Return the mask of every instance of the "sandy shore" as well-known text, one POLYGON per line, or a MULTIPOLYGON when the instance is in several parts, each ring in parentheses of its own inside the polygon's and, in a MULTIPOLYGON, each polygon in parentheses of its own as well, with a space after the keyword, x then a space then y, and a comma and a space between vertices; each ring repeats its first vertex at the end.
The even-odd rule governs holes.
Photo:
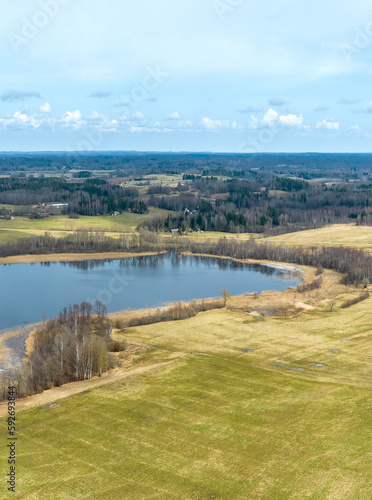
POLYGON ((166 252, 146 252, 142 253, 120 252, 109 252, 105 253, 73 253, 53 254, 31 255, 22 255, 0 258, 0 265, 12 264, 29 263, 58 262, 72 262, 94 260, 111 260, 135 257, 150 256, 162 254, 166 252))
POLYGON ((38 327, 40 327, 41 323, 30 324, 2 330, 0 332, 0 370, 7 370, 15 367, 15 366, 20 364, 25 355, 26 344, 32 332, 38 327))

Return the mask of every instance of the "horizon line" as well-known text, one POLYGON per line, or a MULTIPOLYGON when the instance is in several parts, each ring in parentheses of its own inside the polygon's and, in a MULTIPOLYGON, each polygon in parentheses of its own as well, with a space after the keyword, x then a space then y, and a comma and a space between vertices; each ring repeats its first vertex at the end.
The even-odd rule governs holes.
POLYGON ((148 150, 144 151, 138 150, 119 150, 114 149, 112 150, 78 151, 72 150, 68 151, 58 150, 29 150, 25 151, 19 150, 6 150, 0 151, 0 155, 3 154, 55 154, 76 155, 76 156, 88 154, 105 154, 109 153, 136 154, 176 154, 187 154, 232 155, 244 156, 275 155, 307 155, 311 154, 336 155, 343 155, 347 154, 352 155, 372 155, 372 151, 364 152, 359 152, 347 151, 343 152, 331 151, 324 152, 320 151, 302 151, 298 152, 290 151, 266 152, 255 152, 213 151, 181 150, 177 151, 161 150, 148 150))

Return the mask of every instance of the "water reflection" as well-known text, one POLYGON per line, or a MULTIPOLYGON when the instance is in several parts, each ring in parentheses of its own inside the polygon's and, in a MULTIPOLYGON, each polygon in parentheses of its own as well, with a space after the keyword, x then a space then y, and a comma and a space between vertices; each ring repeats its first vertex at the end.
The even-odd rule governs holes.
MULTIPOLYGON (((133 268, 148 269, 161 268, 164 264, 164 260, 169 260, 172 268, 176 269, 186 265, 192 268, 201 266, 207 268, 217 267, 221 270, 246 270, 268 276, 284 277, 285 279, 294 274, 295 271, 291 271, 291 268, 286 269, 282 267, 277 267, 266 265, 240 262, 226 258, 192 255, 185 255, 174 252, 168 252, 170 253, 155 255, 139 256, 114 260, 120 268, 128 269, 133 268)), ((61 266, 70 268, 74 268, 83 271, 89 271, 99 268, 104 268, 108 264, 113 262, 113 259, 99 259, 101 260, 78 261, 60 262, 61 266)), ((45 262, 40 264, 43 267, 49 267, 56 263, 50 262, 45 262)))
POLYGON ((265 290, 283 290, 300 282, 299 277, 289 273, 283 268, 276 268, 265 265, 244 263, 217 257, 182 255, 175 252, 152 256, 143 256, 112 260, 106 259, 74 262, 19 264, 0 266, 0 329, 13 327, 27 322, 32 323, 41 321, 44 315, 48 318, 57 316, 64 307, 69 305, 100 300, 106 304, 109 312, 125 309, 138 309, 150 307, 159 307, 165 303, 213 297, 219 297, 223 288, 236 295, 251 292, 261 292, 265 290))

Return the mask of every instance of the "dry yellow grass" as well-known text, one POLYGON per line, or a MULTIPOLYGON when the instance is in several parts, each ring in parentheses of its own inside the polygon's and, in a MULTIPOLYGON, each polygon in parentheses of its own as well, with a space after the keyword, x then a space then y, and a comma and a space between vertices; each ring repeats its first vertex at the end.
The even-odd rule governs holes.
POLYGON ((340 224, 336 225, 331 225, 323 228, 290 233, 265 239, 266 241, 283 244, 287 246, 311 246, 315 245, 319 246, 323 245, 330 246, 346 246, 364 249, 372 251, 372 227, 362 226, 358 226, 351 224, 340 224))
POLYGON ((108 252, 104 253, 66 254, 56 254, 34 255, 27 255, 13 256, 4 258, 0 258, 0 264, 13 264, 26 263, 49 262, 73 262, 91 260, 111 260, 153 255, 157 255, 159 252, 130 253, 132 252, 108 252))
POLYGON ((206 231, 204 232, 197 232, 191 233, 185 237, 188 237, 194 239, 202 240, 213 241, 217 240, 223 237, 230 239, 235 238, 241 241, 247 240, 252 237, 257 238, 261 237, 261 235, 254 233, 230 233, 218 232, 206 231))
MULTIPOLYGON (((288 376, 295 376, 315 380, 362 386, 372 386, 372 373, 370 366, 372 359, 372 298, 345 310, 338 308, 349 296, 342 294, 338 296, 335 309, 331 313, 326 303, 320 303, 316 308, 304 311, 292 317, 264 317, 238 311, 224 310, 208 311, 188 320, 137 327, 113 332, 113 340, 126 340, 151 346, 156 345, 154 359, 161 359, 172 353, 184 353, 226 357, 236 360, 249 360, 250 364, 266 370, 278 371, 288 376), (248 354, 245 350, 254 351, 248 354)), ((270 295, 266 295, 267 303, 271 304, 270 295)))

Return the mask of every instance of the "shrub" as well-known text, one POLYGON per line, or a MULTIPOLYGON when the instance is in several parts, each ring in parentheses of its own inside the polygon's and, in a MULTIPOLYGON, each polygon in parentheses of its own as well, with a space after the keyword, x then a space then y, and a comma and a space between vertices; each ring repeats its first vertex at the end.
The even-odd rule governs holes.
POLYGON ((312 291, 320 288, 323 281, 321 277, 317 279, 310 283, 303 283, 299 285, 298 286, 296 289, 298 293, 304 293, 308 291, 312 291))
POLYGON ((366 292, 352 299, 347 300, 344 304, 341 305, 341 308, 344 309, 348 308, 361 302, 368 299, 370 296, 369 292, 366 292))

